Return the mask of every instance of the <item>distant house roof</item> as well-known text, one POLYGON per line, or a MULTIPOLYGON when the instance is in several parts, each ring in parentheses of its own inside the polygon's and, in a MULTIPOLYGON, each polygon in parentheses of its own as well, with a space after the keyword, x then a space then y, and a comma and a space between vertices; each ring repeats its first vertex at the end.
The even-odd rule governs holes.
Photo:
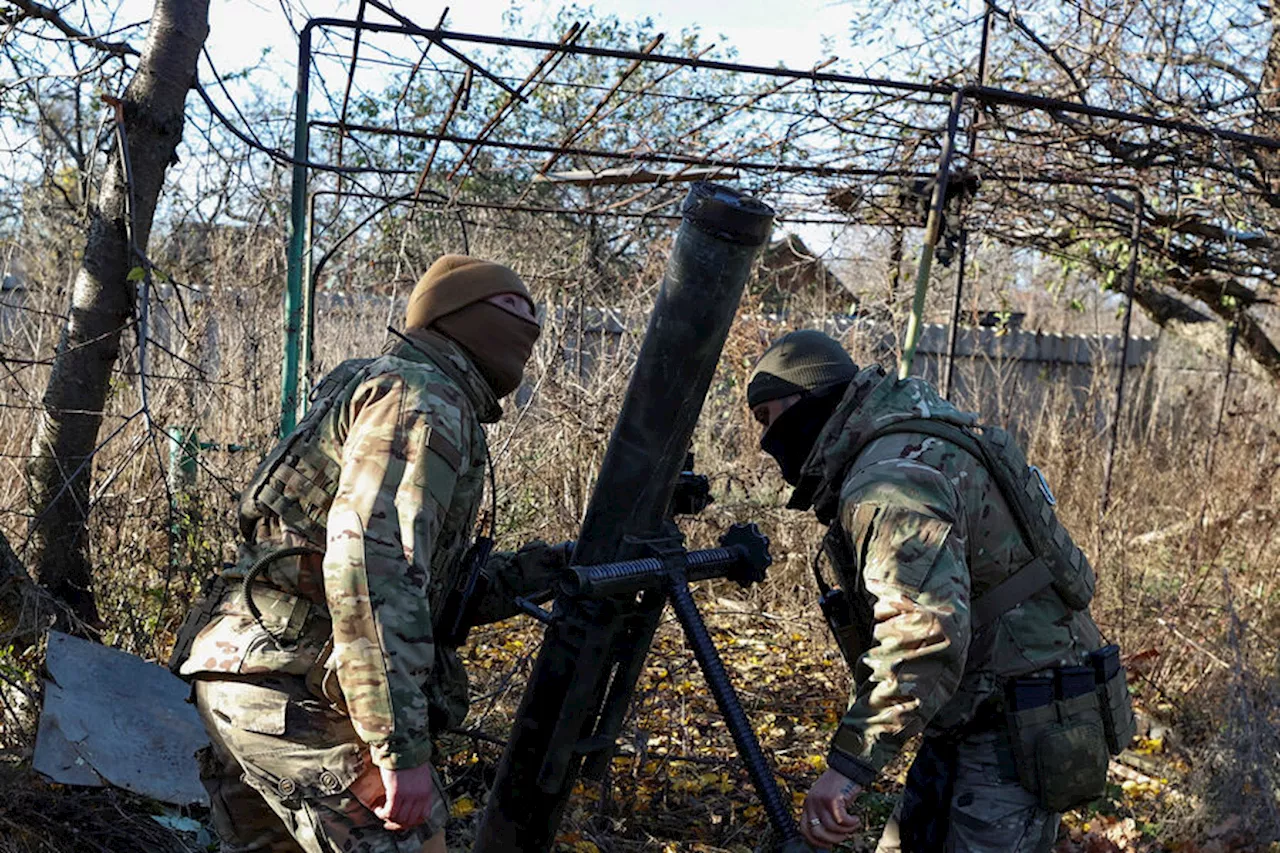
POLYGON ((833 273, 822 259, 807 247, 801 238, 793 234, 787 234, 781 239, 769 244, 761 254, 760 267, 762 274, 772 279, 771 283, 780 290, 792 292, 821 288, 849 293, 844 283, 833 273))

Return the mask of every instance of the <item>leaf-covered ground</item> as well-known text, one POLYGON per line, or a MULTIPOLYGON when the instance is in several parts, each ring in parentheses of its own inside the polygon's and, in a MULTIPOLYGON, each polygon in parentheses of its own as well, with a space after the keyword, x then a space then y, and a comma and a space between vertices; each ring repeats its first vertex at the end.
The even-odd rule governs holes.
MULTIPOLYGON (((580 782, 559 836, 561 851, 752 851, 760 844, 769 825, 679 626, 668 620, 658 633, 612 768, 609 786, 580 782)), ((805 791, 822 771, 827 746, 848 692, 847 671, 819 621, 761 612, 731 599, 704 597, 699 603, 757 734, 774 766, 779 784, 798 809, 805 791)), ((1057 850, 1063 853, 1175 850, 1184 853, 1223 853, 1256 849, 1280 851, 1280 846, 1260 843, 1230 821, 1210 828, 1194 841, 1169 836, 1170 818, 1196 808, 1194 799, 1179 792, 1180 779, 1189 768, 1184 760, 1167 753, 1161 740, 1138 740, 1132 753, 1113 764, 1108 796, 1087 811, 1065 816, 1057 850)), ((537 627, 515 623, 478 634, 466 655, 479 701, 468 724, 479 736, 451 738, 446 745, 456 821, 451 830, 451 849, 466 849, 483 801, 484 786, 500 751, 498 746, 541 634, 537 627)), ((857 803, 866 828, 844 849, 871 852, 895 801, 907 764, 905 756, 857 803)))
MULTIPOLYGON (((607 782, 580 781, 562 824, 556 849, 578 853, 649 851, 754 851, 768 839, 768 823, 680 628, 671 618, 659 629, 607 782)), ((781 787, 798 810, 806 790, 823 769, 825 750, 844 704, 848 683, 844 666, 818 619, 769 613, 732 599, 700 594, 699 604, 781 787)), ((0 772, 0 853, 83 851, 214 851, 206 814, 197 809, 184 814, 118 791, 75 790, 49 784, 11 764, 0 772)), ((1116 851, 1172 851, 1176 853, 1280 852, 1280 845, 1251 837, 1238 817, 1201 827, 1186 838, 1184 817, 1197 809, 1196 797, 1183 791, 1188 761, 1157 739, 1138 739, 1133 750, 1113 765, 1108 795, 1089 810, 1066 815, 1055 853, 1112 853, 1116 851)), ((473 707, 464 732, 449 734, 439 743, 451 802, 450 851, 469 850, 488 787, 541 636, 541 627, 527 619, 476 631, 464 653, 472 677, 473 707)), ((856 804, 865 827, 843 850, 871 852, 895 801, 907 764, 904 756, 856 804)))

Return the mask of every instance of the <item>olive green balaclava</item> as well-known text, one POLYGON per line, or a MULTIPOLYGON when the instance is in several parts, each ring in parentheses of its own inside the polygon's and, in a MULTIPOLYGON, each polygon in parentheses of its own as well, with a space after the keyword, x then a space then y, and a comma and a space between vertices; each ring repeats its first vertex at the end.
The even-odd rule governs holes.
POLYGON ((836 385, 846 383, 857 374, 858 368, 840 343, 823 333, 815 330, 799 330, 784 335, 767 349, 754 368, 749 381, 747 393, 748 405, 753 408, 762 403, 796 394, 807 394, 836 385))
POLYGON ((857 373, 857 366, 837 341, 816 330, 801 330, 784 335, 768 349, 757 364, 749 382, 747 394, 750 408, 791 395, 800 395, 800 399, 778 415, 762 435, 761 448, 775 458, 785 480, 793 485, 798 484, 803 465, 827 422, 834 412, 848 384, 857 373))
POLYGON ((518 275, 506 266, 461 255, 451 254, 440 257, 420 279, 409 298, 405 320, 406 331, 431 328, 458 342, 472 357, 478 370, 500 399, 519 387, 525 366, 540 332, 539 326, 485 300, 495 295, 516 294, 533 304, 527 287, 518 275))

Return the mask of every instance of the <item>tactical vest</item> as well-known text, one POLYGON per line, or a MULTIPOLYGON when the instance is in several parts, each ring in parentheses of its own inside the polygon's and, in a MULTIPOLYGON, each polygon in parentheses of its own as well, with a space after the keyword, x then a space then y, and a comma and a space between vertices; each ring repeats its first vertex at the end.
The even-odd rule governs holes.
POLYGON ((346 359, 317 384, 310 397, 310 408, 293 433, 279 443, 262 461, 241 496, 239 507, 240 530, 245 542, 251 545, 255 543, 257 522, 271 515, 277 516, 284 525, 318 547, 325 547, 327 516, 338 487, 341 470, 340 461, 315 450, 319 426, 339 398, 342 391, 361 370, 374 360, 367 359, 346 359))
POLYGON ((1084 611, 1092 600, 1096 583, 1095 574, 1087 558, 1075 543, 1058 518, 1055 510, 1056 502, 1041 471, 1029 464, 1019 446, 1006 431, 997 427, 962 427, 945 421, 917 418, 897 422, 875 431, 854 451, 853 458, 874 440, 895 433, 919 433, 947 441, 974 457, 988 472, 1008 507, 1033 558, 972 603, 973 629, 985 627, 1004 613, 1050 586, 1068 607, 1077 611, 1084 611))
MULTIPOLYGON (((922 434, 948 441, 972 456, 987 470, 1009 509, 1033 558, 971 603, 971 629, 977 633, 1005 613, 1051 585, 1067 607, 1081 612, 1088 607, 1095 589, 1095 575, 1087 559, 1057 518, 1051 491, 1039 470, 1028 464, 1021 449, 1005 430, 994 427, 971 428, 926 418, 914 418, 893 423, 871 433, 853 449, 848 458, 856 460, 865 448, 878 439, 898 432, 922 434)), ((860 575, 855 570, 857 558, 850 548, 846 532, 837 517, 829 527, 813 569, 819 587, 821 608, 846 662, 858 678, 867 675, 860 655, 873 644, 874 616, 864 597, 860 575), (824 555, 840 576, 841 588, 831 588, 824 580, 817 560, 824 555)))

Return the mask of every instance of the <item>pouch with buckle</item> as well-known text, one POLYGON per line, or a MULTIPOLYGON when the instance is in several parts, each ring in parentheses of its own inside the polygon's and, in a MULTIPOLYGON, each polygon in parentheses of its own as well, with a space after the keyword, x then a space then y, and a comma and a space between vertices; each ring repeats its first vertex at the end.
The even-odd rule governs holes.
POLYGON ((1028 677, 1011 679, 1007 689, 1006 702, 1011 744, 1020 784, 1038 797, 1041 806, 1049 811, 1061 812, 1084 804, 1104 794, 1109 757, 1099 697, 1091 665, 1086 667, 1066 667, 1055 670, 1052 677, 1028 677))

